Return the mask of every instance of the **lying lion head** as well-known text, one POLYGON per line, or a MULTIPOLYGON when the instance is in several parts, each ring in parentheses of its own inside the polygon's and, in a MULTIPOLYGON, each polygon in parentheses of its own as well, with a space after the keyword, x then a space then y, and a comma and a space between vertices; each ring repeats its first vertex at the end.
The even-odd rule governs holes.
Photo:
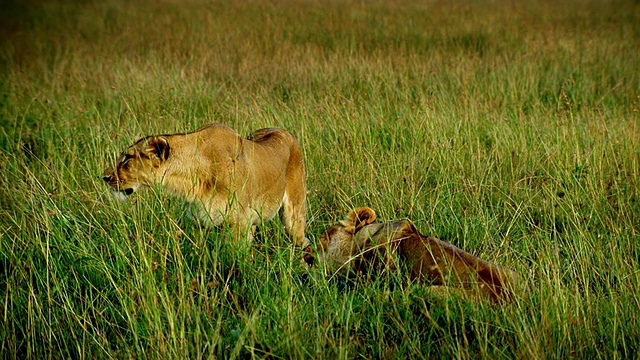
POLYGON ((153 183, 157 170, 165 160, 169 157, 170 151, 170 147, 167 139, 161 136, 148 136, 137 141, 129 147, 120 155, 116 164, 106 169, 103 174, 102 178, 112 189, 117 197, 122 198, 124 197, 120 194, 129 195, 136 191, 141 187, 148 186, 153 183))
POLYGON ((325 266, 329 271, 346 274, 352 271, 358 272, 362 271, 365 267, 376 266, 381 258, 385 257, 387 248, 377 247, 371 240, 370 232, 380 228, 383 225, 379 223, 375 224, 376 216, 375 212, 369 207, 359 207, 349 213, 347 217, 336 224, 326 229, 320 237, 317 254, 319 262, 325 266))
POLYGON ((349 213, 346 219, 342 220, 337 224, 327 228, 320 238, 320 255, 334 247, 338 246, 341 250, 343 244, 351 244, 355 233, 367 225, 373 223, 376 219, 376 215, 374 211, 368 207, 359 207, 349 213))

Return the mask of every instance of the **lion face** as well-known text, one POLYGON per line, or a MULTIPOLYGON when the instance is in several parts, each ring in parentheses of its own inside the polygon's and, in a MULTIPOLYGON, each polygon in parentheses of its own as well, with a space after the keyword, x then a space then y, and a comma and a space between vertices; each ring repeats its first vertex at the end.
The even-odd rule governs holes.
POLYGON ((136 191, 141 187, 148 186, 152 183, 158 168, 169 157, 170 149, 167 139, 161 136, 150 136, 137 141, 123 152, 119 157, 117 163, 113 166, 108 167, 104 172, 102 178, 112 189, 115 196, 122 199, 123 195, 129 195, 136 191))

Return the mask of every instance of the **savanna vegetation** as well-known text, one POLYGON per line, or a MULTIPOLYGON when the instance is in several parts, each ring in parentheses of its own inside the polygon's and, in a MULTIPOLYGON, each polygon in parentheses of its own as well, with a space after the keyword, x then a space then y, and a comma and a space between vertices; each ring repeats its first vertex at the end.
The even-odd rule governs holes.
POLYGON ((631 0, 437 1, 274 1, 29 0, 3 2, 0 13, 0 353, 7 358, 457 358, 630 358, 640 352, 640 50, 640 3, 631 0), (237 249, 229 231, 202 229, 186 218, 184 202, 155 188, 136 194, 123 204, 113 199, 99 175, 121 150, 140 135, 189 131, 212 121, 226 124, 245 134, 265 126, 285 127, 299 139, 305 153, 308 176, 308 237, 312 240, 354 206, 373 206, 381 220, 410 218, 423 233, 437 236, 483 258, 521 273, 529 295, 503 307, 431 295, 427 286, 405 282, 402 273, 354 285, 305 266, 277 220, 263 225, 249 255, 237 249))

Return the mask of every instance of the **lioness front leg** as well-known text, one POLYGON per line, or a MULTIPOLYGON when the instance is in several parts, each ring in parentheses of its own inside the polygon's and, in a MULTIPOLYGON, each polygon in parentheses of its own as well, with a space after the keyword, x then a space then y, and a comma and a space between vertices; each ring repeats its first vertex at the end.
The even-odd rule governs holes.
POLYGON ((237 222, 230 223, 230 225, 234 238, 237 243, 242 243, 251 244, 254 238, 256 229, 257 228, 255 225, 249 224, 246 222, 241 221, 237 222))

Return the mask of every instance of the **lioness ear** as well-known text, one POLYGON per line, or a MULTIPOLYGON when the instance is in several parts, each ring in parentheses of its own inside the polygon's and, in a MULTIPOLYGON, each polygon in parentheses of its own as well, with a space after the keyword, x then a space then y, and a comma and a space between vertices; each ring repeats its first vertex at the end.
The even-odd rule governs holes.
POLYGON ((344 226, 355 233, 363 227, 374 222, 376 220, 376 216, 375 211, 368 207, 359 207, 349 213, 346 219, 341 222, 344 226))
POLYGON ((162 161, 166 160, 170 154, 170 148, 168 140, 164 137, 160 136, 154 136, 149 139, 147 143, 147 154, 153 154, 162 161))

